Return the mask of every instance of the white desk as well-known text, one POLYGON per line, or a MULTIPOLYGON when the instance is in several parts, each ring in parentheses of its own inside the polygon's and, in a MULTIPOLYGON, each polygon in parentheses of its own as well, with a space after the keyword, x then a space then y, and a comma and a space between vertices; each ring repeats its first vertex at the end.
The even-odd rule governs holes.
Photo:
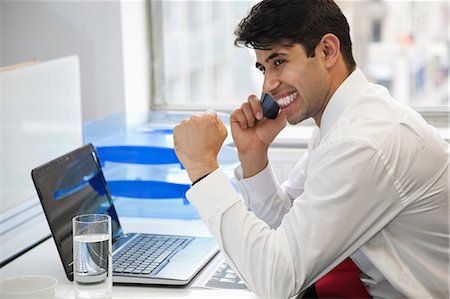
MULTIPOLYGON (((37 274, 53 276, 59 280, 55 298, 74 298, 74 291, 73 282, 69 281, 66 276, 52 237, 0 269, 0 279, 22 275, 30 275, 37 274)), ((121 286, 113 285, 113 298, 259 298, 253 293, 246 290, 218 290, 194 288, 189 286, 183 287, 165 287, 143 286, 121 286)), ((127 218, 121 217, 121 224, 126 232, 152 232, 200 236, 210 236, 210 235, 203 223, 199 220, 185 220, 138 218, 127 218)), ((203 271, 209 270, 207 266, 203 271)))

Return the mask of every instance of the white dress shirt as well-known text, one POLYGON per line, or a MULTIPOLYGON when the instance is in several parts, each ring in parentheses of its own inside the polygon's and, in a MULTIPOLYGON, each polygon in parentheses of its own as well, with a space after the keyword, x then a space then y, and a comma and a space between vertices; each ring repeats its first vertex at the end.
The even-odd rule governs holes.
POLYGON ((372 297, 449 298, 449 145, 415 111, 396 102, 384 87, 369 83, 360 70, 356 69, 341 85, 332 97, 323 114, 320 127, 315 130, 309 144, 308 152, 296 165, 287 181, 280 186, 270 166, 251 178, 242 179, 241 169, 236 171, 244 201, 237 194, 222 170, 218 169, 196 184, 187 192, 187 196, 205 222, 232 266, 255 293, 264 298, 288 298, 297 296, 350 255, 363 272, 361 278, 372 297))

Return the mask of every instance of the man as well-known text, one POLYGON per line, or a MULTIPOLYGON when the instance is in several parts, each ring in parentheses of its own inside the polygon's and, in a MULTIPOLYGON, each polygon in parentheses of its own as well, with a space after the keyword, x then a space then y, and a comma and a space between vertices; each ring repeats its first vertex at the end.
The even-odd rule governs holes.
POLYGON ((174 128, 174 144, 176 153, 194 184, 186 195, 213 234, 230 263, 255 293, 264 298, 288 298, 297 296, 349 256, 358 265, 365 288, 372 297, 449 298, 449 195, 448 180, 449 146, 417 113, 393 100, 385 88, 368 82, 353 60, 348 24, 337 5, 331 0, 294 1, 290 0, 265 0, 253 7, 248 16, 242 20, 236 31, 236 42, 255 49, 258 69, 264 73, 263 91, 271 94, 281 106, 278 116, 274 121, 263 117, 260 103, 255 95, 231 114, 230 121, 232 135, 237 148, 241 166, 236 171, 244 201, 243 203, 217 164, 217 155, 227 134, 226 128, 214 112, 194 116, 174 128), (280 185, 274 175, 267 157, 268 147, 287 122, 296 124, 311 116, 317 126, 310 140, 307 154, 298 162, 287 181, 280 185))

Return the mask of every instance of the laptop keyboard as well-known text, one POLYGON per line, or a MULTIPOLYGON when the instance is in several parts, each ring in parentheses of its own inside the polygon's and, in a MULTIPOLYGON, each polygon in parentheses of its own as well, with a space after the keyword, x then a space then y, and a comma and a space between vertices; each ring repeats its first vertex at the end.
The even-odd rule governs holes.
POLYGON ((155 235, 140 235, 131 241, 121 250, 113 256, 113 273, 138 274, 142 274, 146 275, 150 274, 154 274, 160 270, 160 265, 164 263, 164 261, 174 253, 188 244, 193 238, 183 238, 155 235))

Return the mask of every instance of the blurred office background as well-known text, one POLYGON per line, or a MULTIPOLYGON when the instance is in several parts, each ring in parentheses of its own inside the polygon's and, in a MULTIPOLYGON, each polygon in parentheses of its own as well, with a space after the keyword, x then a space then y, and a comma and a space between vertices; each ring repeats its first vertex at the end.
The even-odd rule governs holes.
MULTIPOLYGON (((373 1, 337 1, 349 21, 356 62, 370 80, 386 86, 397 100, 421 109, 444 107, 448 106, 449 31, 449 1, 373 1)), ((163 46, 164 69, 164 85, 158 98, 157 104, 177 107, 176 104, 195 103, 208 103, 219 107, 236 106, 245 99, 249 93, 259 94, 262 77, 254 68, 255 59, 250 51, 233 47, 233 29, 242 17, 256 1, 165 1, 152 3, 161 17, 152 20, 162 22, 161 43, 153 46, 163 46)))
MULTIPOLYGON (((34 59, 43 61, 73 54, 80 56, 82 109, 83 120, 90 120, 116 112, 170 109, 199 109, 212 108, 230 111, 238 106, 250 93, 259 94, 263 77, 254 67, 255 58, 251 49, 235 48, 233 32, 236 25, 257 1, 242 0, 238 1, 157 1, 26 1, 4 0, 0 2, 0 65, 4 66, 34 59)), ((449 104, 448 88, 449 82, 449 1, 402 1, 360 0, 354 1, 336 1, 349 20, 354 47, 354 54, 358 65, 372 81, 385 85, 397 100, 408 104, 422 111, 447 111, 449 104)))

